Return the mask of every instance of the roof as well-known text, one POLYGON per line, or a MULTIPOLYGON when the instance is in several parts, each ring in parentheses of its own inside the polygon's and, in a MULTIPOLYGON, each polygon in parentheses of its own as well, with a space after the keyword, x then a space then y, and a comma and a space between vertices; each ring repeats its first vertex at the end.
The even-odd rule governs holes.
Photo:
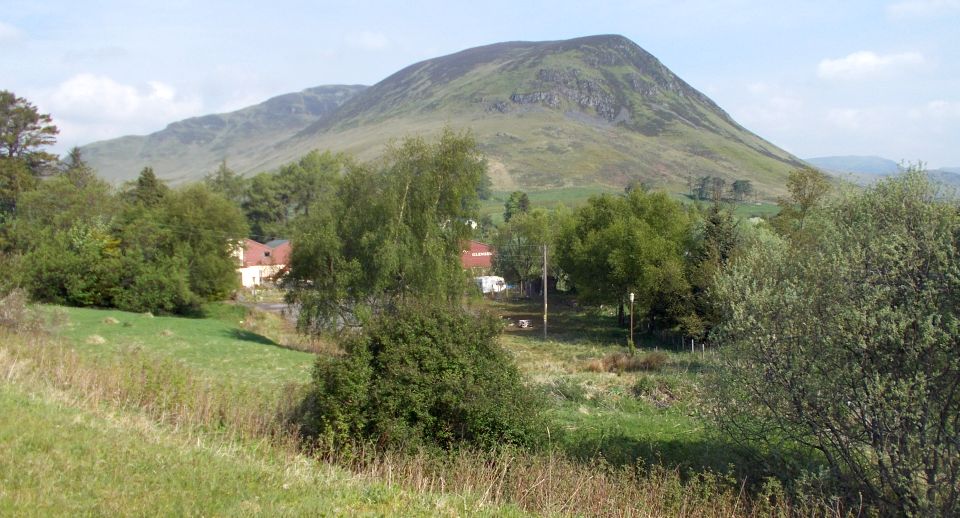
POLYGON ((275 239, 263 244, 265 244, 267 247, 274 248, 278 248, 276 247, 280 246, 290 242, 286 239, 275 239))
POLYGON ((273 240, 265 244, 248 239, 244 239, 242 261, 244 267, 260 265, 268 266, 283 266, 288 264, 290 258, 291 246, 288 240, 281 239, 273 240))

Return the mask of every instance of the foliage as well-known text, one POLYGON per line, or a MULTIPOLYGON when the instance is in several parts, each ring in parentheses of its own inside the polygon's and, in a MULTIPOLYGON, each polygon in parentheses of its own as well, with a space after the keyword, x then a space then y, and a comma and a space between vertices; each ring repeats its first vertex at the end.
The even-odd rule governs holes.
POLYGON ((590 304, 614 303, 618 305, 622 317, 624 300, 628 293, 635 292, 638 314, 662 320, 661 325, 669 325, 688 310, 681 306, 690 287, 685 275, 683 255, 687 247, 692 216, 688 210, 664 193, 634 190, 624 196, 603 195, 591 198, 587 205, 578 210, 563 230, 558 241, 557 263, 569 276, 582 302, 590 304))
POLYGON ((247 226, 239 209, 224 197, 213 192, 202 184, 193 184, 172 192, 163 206, 161 223, 171 231, 170 240, 167 244, 167 257, 181 257, 188 268, 190 290, 203 300, 220 300, 227 296, 239 283, 236 272, 236 259, 233 254, 240 245, 240 236, 247 234, 247 226))
POLYGON ((526 192, 519 191, 513 191, 504 204, 504 210, 503 217, 505 222, 509 222, 514 216, 529 212, 530 208, 530 199, 526 192))
POLYGON ((548 268, 554 264, 556 238, 563 220, 569 215, 564 211, 547 211, 539 208, 531 211, 518 213, 498 229, 494 236, 493 243, 496 253, 493 258, 493 270, 507 279, 519 281, 521 292, 525 292, 524 283, 542 276, 543 256, 543 246, 547 246, 548 256, 548 268))
POLYGON ((540 426, 538 404, 521 382, 520 374, 510 358, 497 342, 501 324, 494 316, 486 314, 475 315, 459 308, 434 304, 403 304, 396 311, 377 319, 360 334, 349 338, 345 343, 347 355, 341 358, 320 357, 315 370, 313 391, 305 401, 303 411, 303 430, 307 435, 342 440, 370 439, 382 445, 409 447, 431 445, 446 448, 463 445, 490 447, 505 444, 532 445, 538 437, 540 426))
MULTIPOLYGON (((23 160, 0 158, 0 224, 6 222, 13 216, 16 209, 18 197, 23 193, 34 189, 39 183, 37 178, 31 172, 28 166, 23 160)), ((0 239, 0 245, 4 244, 0 239)))
POLYGON ((239 206, 243 203, 247 186, 247 182, 243 177, 227 166, 226 160, 222 160, 216 171, 205 176, 203 180, 206 185, 214 192, 218 193, 239 206))
MULTIPOLYGON (((251 225, 252 237, 263 242, 279 237, 286 237, 289 223, 299 216, 309 214, 311 206, 326 204, 336 187, 339 179, 352 165, 352 160, 347 155, 313 151, 294 162, 282 166, 276 174, 264 173, 255 176, 248 182, 243 182, 245 189, 242 199, 242 208, 251 225)), ((224 170, 225 165, 221 163, 221 168, 207 183, 232 198, 242 178, 230 177, 230 170, 224 170)))
POLYGON ((36 300, 78 306, 116 307, 136 311, 189 313, 195 311, 201 301, 223 298, 237 284, 233 254, 238 238, 247 231, 238 208, 200 184, 173 191, 161 184, 152 173, 146 170, 141 182, 125 193, 114 194, 109 186, 74 161, 65 172, 40 184, 38 188, 20 196, 17 216, 11 223, 11 246, 22 255, 23 285, 36 300))
POLYGON ((807 227, 811 214, 821 205, 831 188, 827 175, 814 168, 806 167, 791 172, 788 177, 787 186, 789 196, 778 200, 781 211, 773 221, 774 227, 782 234, 797 239, 804 239, 811 233, 807 227))
MULTIPOLYGON (((960 512, 960 450, 958 420, 960 413, 960 359, 956 346, 960 330, 956 294, 960 286, 960 222, 955 204, 942 201, 922 172, 913 171, 826 206, 824 232, 799 243, 771 239, 753 248, 717 278, 717 288, 725 319, 716 336, 729 347, 725 368, 714 381, 717 416, 722 427, 739 438, 784 447, 794 445, 817 450, 839 480, 883 507, 886 513, 922 516, 954 516, 960 512)), ((825 190, 816 175, 803 172, 805 180, 791 187, 810 195, 798 197, 799 229, 805 212, 825 190)))
POLYGON ((691 311, 679 319, 686 335, 702 339, 708 335, 712 327, 720 323, 721 317, 717 308, 716 301, 710 290, 714 279, 738 252, 742 246, 742 238, 738 222, 729 208, 720 203, 713 203, 695 223, 693 231, 693 242, 687 260, 688 275, 691 286, 691 311))
POLYGON ((12 92, 3 89, 0 93, 0 161, 13 159, 21 160, 36 174, 44 173, 48 164, 55 160, 53 156, 39 149, 54 144, 56 135, 59 131, 53 123, 50 114, 41 114, 34 105, 24 98, 18 97, 12 92))
POLYGON ((315 330, 336 328, 360 323, 366 315, 384 310, 399 300, 422 297, 455 301, 463 294, 465 279, 459 259, 462 244, 470 235, 469 220, 476 220, 477 186, 486 170, 472 136, 445 130, 436 142, 428 142, 419 138, 408 139, 390 150, 379 162, 365 165, 351 165, 345 175, 336 182, 335 188, 324 191, 294 225, 290 273, 285 280, 289 301, 301 304, 301 325, 315 330))
POLYGON ((735 201, 741 202, 743 201, 754 193, 752 182, 746 179, 740 179, 733 182, 731 186, 731 192, 735 201))
POLYGON ((129 190, 125 193, 129 201, 135 204, 139 204, 145 207, 155 207, 160 204, 168 193, 169 189, 156 175, 152 167, 147 166, 142 169, 140 174, 129 190))

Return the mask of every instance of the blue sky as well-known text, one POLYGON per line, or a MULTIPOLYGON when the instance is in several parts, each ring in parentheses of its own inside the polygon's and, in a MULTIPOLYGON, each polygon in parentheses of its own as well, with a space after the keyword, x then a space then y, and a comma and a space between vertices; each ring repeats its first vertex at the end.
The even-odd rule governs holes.
POLYGON ((325 84, 372 84, 410 63, 475 46, 510 40, 555 40, 595 34, 619 33, 635 41, 693 86, 708 95, 745 127, 800 157, 846 154, 877 155, 897 160, 923 161, 932 167, 960 166, 960 43, 956 36, 960 21, 960 0, 819 1, 699 0, 505 2, 497 0, 473 3, 444 1, 391 2, 371 1, 341 2, 279 0, 261 2, 207 0, 125 1, 0 1, 0 88, 14 91, 50 113, 62 130, 56 151, 97 140, 160 130, 169 122, 196 115, 233 110, 284 93, 325 84))

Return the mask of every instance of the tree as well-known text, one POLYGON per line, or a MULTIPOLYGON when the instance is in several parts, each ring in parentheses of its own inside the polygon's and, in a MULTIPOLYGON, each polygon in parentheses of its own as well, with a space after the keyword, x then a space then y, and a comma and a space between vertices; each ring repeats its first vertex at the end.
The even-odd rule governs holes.
POLYGON ((578 210, 563 230, 559 239, 557 262, 568 275, 583 302, 590 304, 617 304, 621 325, 624 321, 623 305, 628 292, 636 292, 639 313, 666 326, 683 313, 675 304, 690 290, 685 276, 683 256, 690 228, 691 217, 687 209, 664 193, 635 190, 624 196, 603 195, 591 198, 585 206, 578 210))
POLYGON ((753 194, 753 187, 750 180, 740 179, 733 182, 731 189, 734 200, 739 202, 743 201, 753 194))
POLYGON ((170 190, 156 175, 152 167, 146 166, 141 171, 137 179, 126 193, 126 195, 130 201, 147 207, 155 207, 161 203, 170 190))
POLYGON ((36 178, 47 171, 48 165, 54 161, 56 157, 40 149, 55 143, 55 136, 58 132, 49 114, 41 114, 29 101, 3 89, 0 93, 0 223, 10 219, 16 209, 17 199, 21 193, 31 190, 38 185, 36 178))
POLYGON ((188 269, 189 290, 202 300, 217 300, 225 297, 238 286, 239 282, 236 271, 237 264, 234 253, 240 245, 242 238, 249 231, 240 209, 222 196, 213 192, 202 183, 196 183, 170 192, 163 199, 159 214, 161 225, 171 231, 168 256, 181 258, 188 269))
POLYGON ((287 222, 288 212, 288 196, 281 187, 276 175, 268 173, 260 173, 250 179, 241 207, 250 225, 251 237, 256 240, 265 242, 276 237, 280 237, 287 222))
POLYGON ((18 197, 23 193, 34 189, 38 184, 38 179, 30 170, 26 163, 21 160, 9 159, 0 159, 0 224, 12 217, 16 210, 18 197))
POLYGON ((741 248, 741 236, 738 222, 730 210, 721 203, 713 203, 695 223, 691 249, 687 255, 688 275, 691 286, 691 306, 689 312, 680 318, 685 334, 701 339, 707 336, 712 328, 722 322, 711 289, 715 278, 731 261, 741 248))
POLYGON ((243 203, 245 193, 247 189, 247 183, 243 177, 227 166, 227 161, 223 159, 215 172, 209 174, 204 177, 204 182, 212 191, 217 193, 232 201, 239 206, 243 203))
POLYGON ((23 159, 37 175, 42 171, 42 167, 53 160, 53 156, 39 149, 54 144, 59 131, 53 123, 50 114, 41 114, 33 104, 9 91, 3 89, 0 93, 0 159, 23 159))
POLYGON ((460 446, 496 447, 505 444, 534 446, 542 436, 543 425, 540 408, 534 396, 524 385, 512 358, 496 342, 502 326, 494 315, 469 313, 460 308, 441 304, 416 304, 406 303, 368 325, 362 333, 345 339, 346 356, 341 357, 319 356, 311 391, 301 408, 302 431, 308 436, 340 442, 372 441, 381 446, 414 448, 422 446, 437 446, 448 449, 460 446))
POLYGON ((775 228, 785 235, 791 235, 799 238, 804 235, 810 214, 821 204, 830 189, 830 184, 826 175, 818 170, 810 167, 806 167, 790 172, 787 183, 788 197, 781 197, 778 201, 781 210, 773 222, 775 228))
POLYGON ((528 196, 525 192, 519 191, 513 191, 510 195, 504 206, 504 221, 509 222, 512 217, 521 213, 527 213, 530 209, 530 201, 528 196))
MULTIPOLYGON (((794 446, 818 451, 834 476, 854 494, 861 492, 886 515, 955 516, 960 512, 960 357, 957 353, 960 319, 956 295, 960 290, 960 217, 955 203, 944 200, 922 172, 914 171, 832 203, 823 209, 828 224, 804 244, 775 238, 753 248, 717 278, 716 288, 725 317, 716 337, 727 346, 725 367, 714 380, 715 406, 720 425, 736 438, 781 448, 794 446)), ((808 174, 815 187, 800 189, 814 199, 824 192, 817 176, 808 174)))
POLYGON ((525 283, 542 276, 543 246, 548 245, 548 261, 553 264, 554 244, 559 227, 557 214, 548 212, 544 209, 535 209, 527 213, 521 213, 514 216, 497 231, 493 244, 497 252, 493 259, 493 269, 510 280, 517 280, 520 285, 520 293, 527 293, 525 283))
POLYGON ((471 234, 470 220, 477 220, 477 186, 485 173, 485 166, 472 136, 445 130, 436 142, 428 142, 419 138, 406 139, 373 164, 350 166, 346 174, 293 225, 291 268, 285 282, 288 300, 301 304, 301 325, 316 330, 359 324, 370 314, 380 312, 405 299, 427 297, 454 302, 462 295, 466 280, 459 259, 462 244, 471 234))
POLYGON ((96 173, 86 162, 83 158, 81 150, 76 146, 71 148, 65 160, 61 161, 61 174, 67 177, 72 184, 79 188, 83 188, 97 181, 96 173))

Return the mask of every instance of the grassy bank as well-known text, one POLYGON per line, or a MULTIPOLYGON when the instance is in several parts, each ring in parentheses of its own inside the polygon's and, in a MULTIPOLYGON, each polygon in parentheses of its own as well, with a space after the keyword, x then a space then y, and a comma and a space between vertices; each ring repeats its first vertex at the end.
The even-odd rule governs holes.
MULTIPOLYGON (((828 507, 795 508, 778 492, 747 494, 743 481, 715 470, 724 450, 704 441, 704 425, 696 413, 698 377, 705 364, 697 355, 670 354, 656 370, 612 372, 596 368, 612 353, 623 351, 615 342, 574 336, 581 315, 571 308, 566 315, 569 326, 560 340, 547 340, 513 329, 503 339, 529 381, 544 391, 552 424, 551 443, 539 451, 386 452, 363 445, 350 449, 303 449, 289 420, 302 393, 296 381, 280 386, 270 379, 277 366, 269 362, 215 361, 216 355, 193 352, 186 361, 177 356, 184 351, 150 336, 160 328, 189 329, 199 343, 225 342, 212 347, 221 354, 245 356, 255 347, 295 354, 272 343, 224 338, 224 327, 241 325, 235 317, 175 320, 89 310, 69 310, 58 339, 30 333, 0 335, 0 412, 14 417, 0 426, 2 481, 0 514, 147 514, 206 514, 513 515, 521 513, 611 516, 765 516, 771 514, 834 514, 828 507), (57 484, 63 496, 43 508, 40 499, 57 484), (84 338, 105 328, 104 343, 90 344, 84 338)), ((597 336, 615 336, 620 331, 597 329, 597 336)), ((501 309, 526 311, 522 304, 501 309)))
MULTIPOLYGON (((271 516, 357 515, 362 516, 461 516, 465 514, 513 516, 522 514, 509 506, 490 508, 472 496, 411 491, 346 471, 333 465, 317 462, 281 441, 219 433, 214 426, 200 426, 198 415, 184 416, 173 425, 161 416, 175 410, 176 404, 134 398, 120 376, 111 380, 107 372, 69 358, 63 363, 47 356, 52 353, 71 355, 47 343, 48 352, 26 351, 39 343, 13 343, 23 338, 0 335, 0 428, 0 516, 148 515, 271 516)), ((170 381, 170 374, 154 381, 170 381)), ((187 399, 192 394, 181 393, 179 399, 187 399)))

